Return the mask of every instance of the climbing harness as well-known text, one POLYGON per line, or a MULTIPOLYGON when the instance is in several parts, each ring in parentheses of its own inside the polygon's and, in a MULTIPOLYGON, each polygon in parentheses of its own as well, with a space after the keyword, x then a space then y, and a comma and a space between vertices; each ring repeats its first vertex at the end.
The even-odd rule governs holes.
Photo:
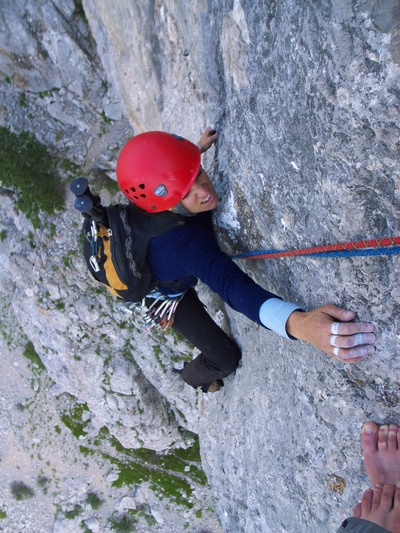
POLYGON ((267 259, 298 256, 319 257, 346 257, 363 256, 394 255, 400 253, 400 246, 394 246, 400 244, 400 236, 387 238, 366 240, 332 244, 293 250, 262 250, 233 255, 231 259, 267 259))

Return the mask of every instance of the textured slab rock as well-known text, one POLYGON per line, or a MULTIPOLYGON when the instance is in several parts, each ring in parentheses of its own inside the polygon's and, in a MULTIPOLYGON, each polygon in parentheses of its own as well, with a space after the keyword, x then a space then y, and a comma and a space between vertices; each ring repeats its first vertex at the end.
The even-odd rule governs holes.
MULTIPOLYGON (((397 2, 332 0, 319 5, 302 2, 195 1, 167 0, 163 2, 84 0, 83 5, 92 35, 69 3, 22 1, 3 7, 0 62, 2 102, 1 123, 36 132, 39 138, 62 152, 66 148, 89 171, 115 176, 115 158, 124 141, 136 131, 158 128, 182 134, 195 141, 205 125, 214 123, 220 134, 218 145, 202 159, 205 167, 214 178, 222 201, 215 214, 222 246, 228 253, 262 248, 286 249, 399 234, 399 15, 397 2), (21 35, 20 42, 10 38, 15 32, 21 35), (122 108, 129 121, 119 119, 122 108), (22 90, 27 107, 20 106, 22 90)), ((215 316, 227 314, 233 334, 243 348, 243 365, 218 394, 202 397, 184 385, 170 370, 195 354, 189 346, 170 334, 150 333, 122 318, 111 299, 99 293, 85 275, 71 224, 79 219, 71 210, 57 219, 58 235, 50 241, 46 232, 38 232, 34 252, 24 238, 33 227, 13 210, 11 199, 2 195, 2 223, 11 237, 0 243, 1 289, 30 339, 60 391, 68 391, 90 406, 92 433, 105 424, 125 446, 160 448, 185 445, 180 426, 200 433, 204 466, 218 500, 218 509, 225 531, 267 532, 332 531, 350 513, 367 482, 362 462, 359 434, 363 420, 399 421, 399 258, 290 259, 241 264, 257 281, 285 298, 310 308, 329 301, 356 310, 358 320, 372 320, 378 332, 376 355, 352 367, 341 365, 305 344, 280 339, 224 307, 203 288, 201 293, 215 316), (62 260, 65 248, 75 251, 66 270, 62 260)), ((162 531, 159 514, 154 517, 162 531)))

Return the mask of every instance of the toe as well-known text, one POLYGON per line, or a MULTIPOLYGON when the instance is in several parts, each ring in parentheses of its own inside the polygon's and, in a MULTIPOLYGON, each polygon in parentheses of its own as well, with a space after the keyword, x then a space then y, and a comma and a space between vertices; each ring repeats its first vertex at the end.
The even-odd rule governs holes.
POLYGON ((378 445, 378 449, 383 451, 387 450, 388 446, 388 433, 389 435, 388 425, 383 425, 379 427, 378 445))
POLYGON ((400 514, 400 486, 397 486, 396 489, 394 497, 394 502, 393 506, 400 514))
POLYGON ((367 489, 363 494, 362 499, 360 505, 360 512, 368 512, 371 510, 374 493, 375 492, 371 489, 367 489))
POLYGON ((390 424, 388 428, 388 449, 391 450, 397 450, 398 448, 398 426, 394 424, 390 424))
POLYGON ((379 427, 373 422, 367 422, 363 425, 362 432, 362 438, 364 453, 373 453, 378 451, 378 441, 379 427))
POLYGON ((375 485, 373 492, 371 507, 371 510, 374 510, 379 509, 381 501, 382 491, 382 486, 380 485, 375 485))
POLYGON ((389 484, 385 484, 383 487, 382 491, 381 500, 381 508, 388 510, 392 509, 393 505, 393 501, 396 489, 397 488, 393 485, 389 484))
POLYGON ((363 504, 359 503, 355 506, 353 513, 353 517, 357 518, 361 518, 362 512, 362 505, 363 504))

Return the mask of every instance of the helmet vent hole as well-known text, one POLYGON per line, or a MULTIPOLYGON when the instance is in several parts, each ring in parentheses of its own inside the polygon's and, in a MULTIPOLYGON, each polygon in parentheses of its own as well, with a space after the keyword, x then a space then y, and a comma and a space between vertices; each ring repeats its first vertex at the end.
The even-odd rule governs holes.
POLYGON ((145 184, 141 183, 143 184, 139 184, 139 188, 143 190, 144 188, 145 190, 145 184))
POLYGON ((130 190, 130 192, 131 190, 134 194, 136 191, 135 187, 131 187, 130 190))
POLYGON ((136 200, 140 199, 139 198, 139 197, 135 195, 132 197, 136 200))
POLYGON ((142 198, 146 198, 146 195, 145 194, 141 194, 140 197, 142 198))

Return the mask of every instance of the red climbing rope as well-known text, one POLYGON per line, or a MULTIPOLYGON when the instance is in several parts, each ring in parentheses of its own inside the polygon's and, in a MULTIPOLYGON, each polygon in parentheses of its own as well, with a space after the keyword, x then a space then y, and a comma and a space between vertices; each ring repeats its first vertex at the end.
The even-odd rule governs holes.
POLYGON ((331 244, 294 250, 284 251, 272 251, 269 254, 266 250, 254 253, 253 251, 246 254, 240 254, 232 257, 239 259, 241 258, 246 259, 261 259, 314 254, 345 250, 352 251, 350 250, 373 248, 392 246, 400 244, 400 236, 393 237, 378 239, 365 240, 342 243, 331 244))

